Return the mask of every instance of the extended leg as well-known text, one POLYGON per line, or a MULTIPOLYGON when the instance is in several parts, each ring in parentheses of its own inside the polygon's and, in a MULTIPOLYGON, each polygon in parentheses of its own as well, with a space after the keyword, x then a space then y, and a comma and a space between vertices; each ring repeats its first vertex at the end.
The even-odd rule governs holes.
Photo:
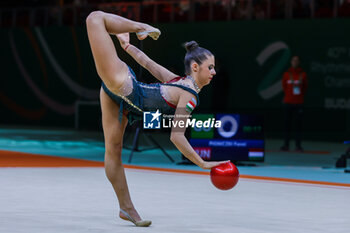
POLYGON ((137 221, 140 221, 141 219, 134 207, 130 197, 121 157, 123 138, 124 133, 127 123, 127 119, 124 115, 121 124, 118 119, 119 110, 119 106, 112 101, 102 89, 101 91, 100 97, 101 99, 102 117, 104 134, 105 140, 105 171, 107 176, 113 187, 118 199, 120 208, 127 212, 131 217, 137 221))
POLYGON ((112 40, 109 34, 116 34, 130 32, 140 32, 153 29, 155 29, 148 25, 130 20, 116 15, 105 13, 101 11, 95 11, 88 16, 86 20, 88 36, 95 64, 98 74, 100 77, 110 90, 116 93, 123 84, 127 76, 128 69, 125 63, 119 59, 112 40))

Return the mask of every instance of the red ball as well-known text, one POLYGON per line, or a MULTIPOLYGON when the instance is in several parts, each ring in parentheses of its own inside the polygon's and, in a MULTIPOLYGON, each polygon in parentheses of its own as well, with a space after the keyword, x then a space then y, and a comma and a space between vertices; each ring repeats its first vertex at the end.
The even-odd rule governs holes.
POLYGON ((210 174, 211 181, 214 186, 219 189, 223 190, 227 190, 231 189, 238 183, 239 177, 239 172, 237 168, 233 163, 229 162, 225 163, 224 163, 212 168, 210 174))

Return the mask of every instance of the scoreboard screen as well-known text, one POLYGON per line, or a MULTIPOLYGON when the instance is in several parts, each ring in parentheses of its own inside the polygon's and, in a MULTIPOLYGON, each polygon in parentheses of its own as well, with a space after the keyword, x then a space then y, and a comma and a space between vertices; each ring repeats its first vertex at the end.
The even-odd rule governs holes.
POLYGON ((221 121, 221 126, 216 128, 214 127, 195 127, 191 128, 190 137, 189 142, 196 152, 205 160, 219 161, 223 160, 240 161, 264 161, 264 149, 263 118, 257 115, 229 114, 193 114, 192 119, 204 121, 206 120, 215 118, 216 121, 221 121))

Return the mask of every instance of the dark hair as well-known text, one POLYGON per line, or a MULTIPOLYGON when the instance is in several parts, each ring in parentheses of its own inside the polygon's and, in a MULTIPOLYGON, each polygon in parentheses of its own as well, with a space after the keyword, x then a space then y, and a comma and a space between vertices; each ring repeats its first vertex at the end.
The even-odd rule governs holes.
POLYGON ((191 62, 194 61, 199 65, 201 65, 203 61, 207 59, 209 55, 210 56, 213 56, 213 54, 208 50, 204 48, 200 47, 196 41, 185 42, 184 46, 186 50, 187 51, 184 59, 185 71, 186 75, 189 75, 191 72, 191 62))

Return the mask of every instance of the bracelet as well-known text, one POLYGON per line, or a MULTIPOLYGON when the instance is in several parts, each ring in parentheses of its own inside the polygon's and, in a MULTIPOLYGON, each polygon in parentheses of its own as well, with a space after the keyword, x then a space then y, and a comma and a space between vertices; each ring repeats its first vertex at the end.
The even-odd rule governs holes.
POLYGON ((131 45, 129 43, 124 49, 126 52, 127 48, 131 45))

